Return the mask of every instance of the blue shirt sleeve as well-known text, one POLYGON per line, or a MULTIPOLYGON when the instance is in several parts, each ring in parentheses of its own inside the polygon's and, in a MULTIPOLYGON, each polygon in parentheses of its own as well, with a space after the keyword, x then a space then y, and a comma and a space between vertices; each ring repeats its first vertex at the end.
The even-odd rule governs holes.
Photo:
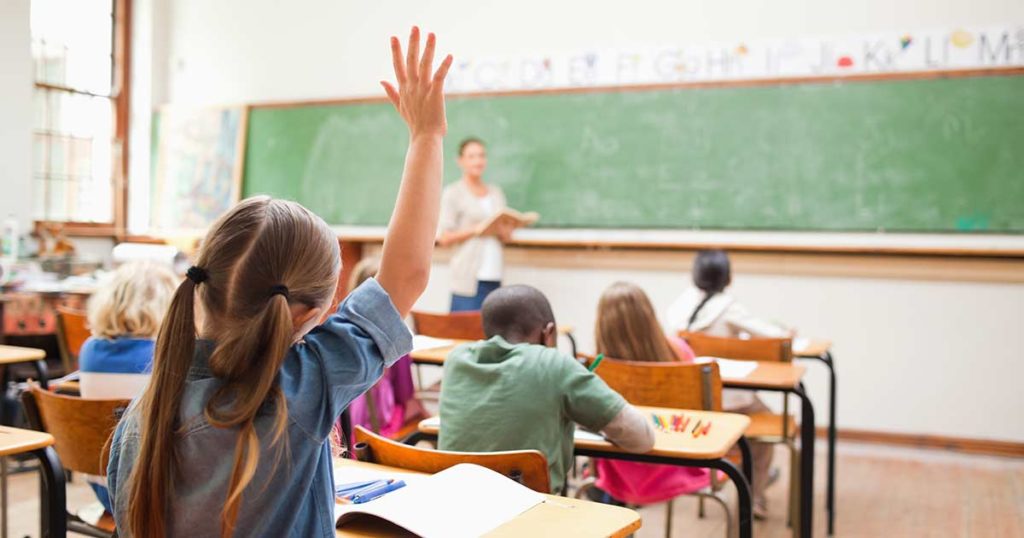
POLYGON ((304 337, 304 341, 292 347, 283 365, 280 381, 290 407, 289 413, 316 442, 325 439, 337 418, 349 403, 367 390, 383 375, 384 369, 412 350, 412 336, 384 289, 374 279, 370 279, 353 291, 327 320, 304 337))

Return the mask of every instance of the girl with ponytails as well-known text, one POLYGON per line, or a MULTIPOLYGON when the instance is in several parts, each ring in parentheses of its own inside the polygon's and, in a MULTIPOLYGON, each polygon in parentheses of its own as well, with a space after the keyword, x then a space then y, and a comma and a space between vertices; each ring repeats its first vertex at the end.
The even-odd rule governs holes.
POLYGON ((262 197, 246 199, 218 219, 209 230, 194 265, 178 288, 157 337, 152 377, 146 392, 128 410, 112 436, 108 480, 119 536, 146 538, 178 536, 334 536, 332 465, 328 437, 343 408, 379 380, 385 368, 412 350, 411 335, 402 321, 426 286, 438 220, 442 172, 442 140, 446 130, 443 83, 451 61, 450 55, 431 73, 436 39, 429 35, 421 57, 419 30, 413 27, 405 56, 396 37, 390 40, 397 86, 382 81, 386 94, 409 128, 410 140, 399 194, 382 251, 379 274, 352 292, 322 324, 317 324, 331 304, 341 271, 338 239, 322 219, 296 203, 262 197))

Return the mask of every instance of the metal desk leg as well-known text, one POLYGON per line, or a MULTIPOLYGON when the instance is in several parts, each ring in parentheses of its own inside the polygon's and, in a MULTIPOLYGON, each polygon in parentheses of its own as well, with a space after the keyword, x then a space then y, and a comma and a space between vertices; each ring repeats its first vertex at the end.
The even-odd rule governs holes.
POLYGON ((737 467, 725 458, 717 460, 713 460, 709 462, 711 468, 723 471, 732 480, 736 487, 738 495, 739 510, 738 514, 739 520, 739 534, 740 538, 752 538, 752 490, 750 484, 737 467))
POLYGON ((0 457, 0 494, 2 506, 0 506, 0 537, 7 538, 8 532, 8 466, 6 457, 0 457))
POLYGON ((837 384, 833 358, 830 352, 826 352, 820 359, 828 368, 830 373, 829 414, 828 437, 828 448, 826 496, 827 522, 827 532, 829 536, 833 535, 835 514, 835 459, 836 433, 836 398, 837 384))
POLYGON ((40 359, 33 362, 38 376, 39 377, 38 381, 41 386, 44 390, 48 389, 48 368, 45 359, 40 359))
POLYGON ((64 469, 52 447, 47 447, 31 452, 41 462, 39 467, 41 484, 40 496, 41 504, 40 516, 41 520, 41 532, 43 538, 66 538, 67 532, 66 489, 64 469))
POLYGON ((801 413, 801 446, 799 506, 800 510, 799 533, 800 538, 810 538, 812 534, 813 512, 813 479, 815 450, 815 419, 813 406, 806 392, 804 385, 801 382, 793 392, 801 399, 802 408, 801 413))
POLYGON ((753 465, 750 446, 749 447, 749 442, 745 436, 745 435, 740 437, 737 443, 740 449, 742 461, 741 461, 743 472, 752 489, 753 483, 753 465))
POLYGON ((346 450, 351 458, 355 452, 353 448, 355 444, 353 437, 353 427, 350 410, 347 406, 339 418, 343 440, 346 445, 346 450))

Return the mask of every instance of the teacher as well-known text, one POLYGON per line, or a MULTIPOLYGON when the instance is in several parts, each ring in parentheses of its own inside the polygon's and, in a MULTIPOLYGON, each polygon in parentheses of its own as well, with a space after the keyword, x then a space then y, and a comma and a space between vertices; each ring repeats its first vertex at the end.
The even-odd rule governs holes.
POLYGON ((462 172, 460 180, 447 186, 442 193, 439 237, 438 242, 441 246, 457 246, 450 262, 452 300, 451 312, 480 310, 485 297, 500 286, 503 274, 503 244, 510 239, 513 227, 500 227, 493 235, 479 236, 479 228, 506 207, 506 199, 499 186, 486 184, 482 178, 487 164, 486 148, 482 140, 468 137, 459 144, 457 163, 462 172))

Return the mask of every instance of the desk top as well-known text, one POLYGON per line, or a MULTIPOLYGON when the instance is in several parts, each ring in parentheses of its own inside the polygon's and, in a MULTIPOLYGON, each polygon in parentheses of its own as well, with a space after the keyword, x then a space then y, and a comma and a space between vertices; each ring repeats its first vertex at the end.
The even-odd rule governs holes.
POLYGON ((24 453, 49 446, 53 445, 55 441, 51 435, 47 433, 4 426, 0 426, 0 457, 24 453))
POLYGON ((0 345, 0 364, 8 364, 33 361, 41 359, 45 359, 46 355, 45 351, 40 349, 23 347, 18 346, 0 345))
MULTIPOLYGON (((636 406, 639 411, 647 417, 657 414, 667 418, 673 415, 683 415, 690 418, 685 432, 669 432, 655 429, 655 446, 647 455, 688 459, 717 459, 723 457, 745 432, 751 420, 747 415, 731 413, 636 406), (712 425, 707 434, 694 438, 690 432, 699 419, 703 425, 710 419, 712 425)), ((602 452, 610 454, 625 453, 625 451, 605 440, 587 435, 583 436, 577 435, 574 441, 575 448, 602 452)), ((434 435, 439 434, 439 427, 429 419, 420 422, 419 430, 424 433, 434 435)))
MULTIPOLYGON (((486 535, 492 538, 506 538, 526 536, 567 536, 571 535, 625 537, 641 527, 641 519, 638 513, 630 509, 546 494, 547 500, 502 525, 486 535)), ((401 529, 385 521, 374 518, 362 518, 351 522, 336 531, 336 536, 340 538, 373 537, 403 535, 401 529)), ((339 459, 334 461, 335 466, 357 466, 391 470, 395 468, 357 461, 339 459)))
POLYGON ((793 352, 794 357, 811 358, 822 357, 825 353, 829 351, 832 345, 831 341, 827 340, 809 339, 803 347, 798 349, 794 347, 793 352))
POLYGON ((469 340, 450 340, 454 343, 447 346, 420 350, 416 350, 410 353, 410 357, 413 362, 421 364, 443 365, 445 359, 452 350, 460 345, 470 342, 469 340))
POLYGON ((757 361, 757 368, 744 377, 740 378, 722 376, 723 386, 729 388, 770 389, 783 390, 796 388, 806 371, 806 367, 792 362, 769 362, 757 361))

